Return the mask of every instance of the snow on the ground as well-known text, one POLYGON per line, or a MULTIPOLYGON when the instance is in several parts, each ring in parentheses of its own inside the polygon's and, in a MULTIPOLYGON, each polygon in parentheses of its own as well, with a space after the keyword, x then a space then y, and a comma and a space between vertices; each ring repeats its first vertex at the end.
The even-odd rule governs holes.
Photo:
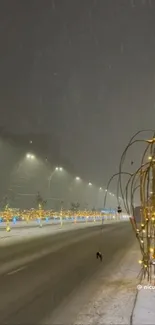
MULTIPOLYGON (((9 245, 12 243, 18 242, 22 240, 28 240, 37 237, 44 236, 52 234, 55 234, 59 232, 71 231, 77 229, 82 229, 86 227, 92 227, 96 226, 101 225, 101 221, 99 222, 83 222, 75 224, 74 223, 64 224, 62 226, 59 224, 55 225, 51 224, 49 227, 43 225, 40 229, 39 225, 36 227, 21 229, 19 227, 11 229, 10 233, 5 231, 0 231, 0 246, 9 245)), ((115 221, 105 221, 105 224, 111 223, 115 223, 115 221)))
POLYGON ((142 324, 142 325, 146 324, 153 325, 155 324, 155 287, 154 283, 152 284, 147 283, 146 279, 145 281, 142 281, 142 283, 138 285, 138 292, 137 299, 133 314, 133 319, 132 323, 133 325, 137 325, 142 324))
MULTIPOLYGON (((22 221, 18 221, 14 222, 12 221, 9 223, 10 227, 12 230, 18 228, 29 227, 27 226, 34 228, 38 226, 39 228, 39 220, 31 220, 27 222, 26 220, 22 221)), ((56 225, 60 225, 61 224, 61 220, 58 218, 59 219, 51 220, 49 219, 48 221, 44 220, 41 221, 42 226, 56 225)), ((0 225, 0 229, 1 231, 6 229, 7 225, 6 222, 1 222, 0 225)), ((65 224, 70 224, 74 223, 74 219, 72 220, 68 220, 64 219, 62 223, 65 224)), ((78 219, 77 223, 86 223, 86 221, 80 221, 78 219)), ((101 220, 98 221, 101 222, 101 220)), ((93 221, 88 221, 91 222, 93 221)))
POLYGON ((138 261, 140 253, 138 247, 134 245, 130 250, 128 255, 123 258, 118 265, 116 269, 116 273, 103 280, 103 286, 96 295, 96 296, 92 298, 87 306, 85 306, 79 315, 75 323, 76 325, 85 324, 93 324, 91 325, 100 324, 104 324, 108 325, 121 324, 127 325, 130 324, 130 319, 134 304, 134 302, 137 290, 139 267, 138 261))
POLYGON ((75 224, 57 225, 52 225, 48 227, 44 226, 40 228, 39 226, 37 227, 21 229, 17 228, 18 229, 13 229, 9 232, 0 232, 0 245, 5 245, 9 244, 13 242, 30 239, 36 237, 44 236, 46 235, 55 234, 61 231, 61 232, 65 231, 69 231, 77 229, 81 229, 87 226, 87 227, 96 226, 100 224, 101 223, 94 223, 96 224, 90 223, 88 224, 75 224))
MULTIPOLYGON (((50 246, 45 249, 29 255, 19 258, 11 260, 12 261, 7 262, 0 266, 0 274, 3 274, 14 268, 16 268, 31 262, 32 261, 36 260, 42 256, 42 257, 45 256, 50 253, 55 252, 59 249, 63 248, 62 247, 62 244, 60 243, 55 247, 57 248, 50 246)), ((83 227, 84 229, 84 225, 79 225, 76 227, 74 224, 72 229, 71 228, 71 227, 67 229, 67 227, 61 228, 63 229, 57 228, 55 231, 55 233, 59 232, 59 230, 64 232, 70 230, 70 231, 73 229, 78 229, 83 227)), ((4 243, 1 240, 0 245, 0 246, 4 245, 2 246, 10 245, 10 242, 8 241, 4 243)), ((89 236, 89 234, 83 234, 83 239, 87 237, 85 236, 89 236)), ((17 240, 19 240, 23 241, 23 239, 22 237, 18 237, 17 240)), ((77 242, 79 240, 75 238, 73 241, 73 242, 77 242)), ((63 247, 65 247, 65 245, 68 245, 67 243, 65 244, 65 242, 63 247)), ((108 231, 108 228, 106 228, 105 231, 108 231)), ((31 236, 31 238, 34 238, 34 236, 31 236)), ((25 241, 27 238, 28 237, 25 237, 25 241)), ((93 226, 91 223, 90 226, 93 226)), ((14 240, 13 243, 14 244, 15 244, 14 240)), ((30 238, 29 236, 28 241, 30 238)))
MULTIPOLYGON (((38 226, 39 228, 39 221, 35 220, 31 220, 33 221, 22 221, 10 222, 9 225, 12 231, 13 230, 18 228, 29 227, 35 228, 38 226)), ((41 221, 42 226, 46 226, 53 225, 51 226, 61 225, 61 220, 59 219, 57 220, 50 220, 46 221, 46 220, 41 221)), ((93 217, 92 219, 84 220, 77 220, 76 224, 87 224, 94 223, 93 217)), ((128 221, 127 219, 117 220, 115 219, 107 220, 105 218, 104 223, 109 223, 113 222, 113 223, 117 222, 128 221)), ((1 222, 0 225, 0 231, 5 231, 7 226, 6 222, 1 222)), ((75 220, 65 220, 65 218, 62 222, 63 225, 70 224, 74 224, 75 222, 75 220)), ((99 219, 94 222, 96 223, 101 223, 103 219, 99 219)))
MULTIPOLYGON (((28 227, 28 226, 34 228, 38 226, 39 226, 39 221, 35 220, 31 221, 30 219, 30 221, 26 222, 28 221, 19 221, 13 222, 12 220, 9 224, 9 225, 11 229, 11 230, 19 228, 28 227)), ((42 221, 42 225, 55 225, 60 224, 60 221, 56 221, 54 222, 51 220, 47 220, 49 221, 42 221)), ((7 226, 6 222, 1 222, 0 225, 0 229, 1 231, 5 230, 7 226)))

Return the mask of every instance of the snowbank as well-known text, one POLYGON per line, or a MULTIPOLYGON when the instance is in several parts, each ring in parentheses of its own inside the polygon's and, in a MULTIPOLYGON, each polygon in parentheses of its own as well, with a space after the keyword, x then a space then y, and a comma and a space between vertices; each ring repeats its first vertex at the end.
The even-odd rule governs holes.
POLYGON ((133 325, 137 325, 141 324, 141 325, 145 324, 154 325, 155 323, 155 286, 149 284, 145 281, 142 282, 142 283, 137 286, 138 292, 136 303, 134 310, 132 319, 132 323, 133 325))
MULTIPOLYGON (((57 218, 53 219, 48 218, 41 221, 42 226, 47 226, 47 227, 51 225, 51 226, 65 224, 63 225, 70 224, 74 224, 76 220, 77 225, 78 224, 80 223, 85 224, 92 223, 97 222, 95 223, 100 223, 102 222, 102 218, 100 217, 96 218, 95 222, 94 220, 94 217, 82 218, 80 218, 80 217, 76 219, 73 217, 70 219, 66 218, 60 219, 62 218, 58 216, 57 218)), ((40 222, 39 220, 31 220, 27 222, 28 221, 25 220, 21 221, 10 221, 9 225, 11 229, 12 230, 18 228, 30 227, 34 228, 39 227, 40 222)), ((109 219, 105 217, 104 218, 104 223, 115 222, 129 221, 129 217, 124 215, 120 218, 122 219, 114 218, 109 219)), ((7 226, 6 222, 0 222, 0 231, 5 231, 7 226)))
POLYGON ((137 288, 138 281, 137 276, 139 272, 139 266, 137 262, 139 258, 139 248, 136 243, 130 250, 128 255, 124 257, 122 261, 117 265, 116 273, 108 277, 106 282, 104 278, 103 286, 96 295, 96 296, 92 298, 87 306, 84 306, 83 311, 79 314, 75 324, 96 324, 104 324, 108 325, 117 324, 122 324, 126 325, 130 323, 131 314, 133 309, 137 288))
POLYGON ((0 246, 5 245, 19 241, 27 240, 32 238, 55 234, 61 231, 61 232, 66 231, 71 231, 77 229, 82 229, 88 227, 97 226, 100 224, 98 223, 94 223, 96 224, 90 223, 86 224, 82 223, 84 224, 67 224, 62 226, 62 227, 59 225, 53 225, 50 227, 44 227, 40 228, 39 226, 34 228, 35 227, 30 228, 20 229, 19 228, 13 229, 9 232, 8 233, 5 231, 0 232, 0 246))
MULTIPOLYGON (((84 228, 97 226, 101 225, 101 221, 99 222, 83 222, 75 224, 75 223, 64 224, 60 225, 61 224, 54 225, 52 224, 47 226, 43 224, 44 225, 40 228, 38 224, 36 227, 25 228, 16 227, 12 228, 10 232, 7 232, 3 230, 0 231, 0 246, 9 245, 18 241, 28 240, 37 237, 44 236, 52 234, 55 234, 61 231, 61 232, 66 231, 71 231, 77 229, 82 229, 84 228)), ((115 221, 105 221, 104 224, 115 223, 115 221)))

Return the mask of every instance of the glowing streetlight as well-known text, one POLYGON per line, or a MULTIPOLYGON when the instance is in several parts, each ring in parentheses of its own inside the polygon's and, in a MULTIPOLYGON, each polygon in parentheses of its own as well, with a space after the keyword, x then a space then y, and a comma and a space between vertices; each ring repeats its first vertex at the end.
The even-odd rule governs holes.
POLYGON ((88 185, 91 186, 92 186, 92 183, 90 181, 88 185))
POLYGON ((26 154, 27 159, 32 159, 32 160, 36 157, 33 155, 28 153, 27 156, 26 154))
POLYGON ((80 177, 76 177, 76 180, 79 181, 80 179, 80 177))
POLYGON ((100 187, 99 189, 101 192, 102 188, 102 187, 100 187))
MULTIPOLYGON (((63 168, 61 167, 57 167, 59 166, 55 167, 55 168, 52 172, 48 180, 49 180, 49 186, 48 184, 49 188, 49 192, 50 194, 51 186, 51 182, 55 174, 55 172, 63 171, 63 168)), ((58 172, 57 176, 59 174, 58 172)))
POLYGON ((62 171, 64 169, 61 167, 57 167, 56 166, 55 171, 62 171))
POLYGON ((150 160, 152 160, 152 157, 150 156, 147 158, 150 160))

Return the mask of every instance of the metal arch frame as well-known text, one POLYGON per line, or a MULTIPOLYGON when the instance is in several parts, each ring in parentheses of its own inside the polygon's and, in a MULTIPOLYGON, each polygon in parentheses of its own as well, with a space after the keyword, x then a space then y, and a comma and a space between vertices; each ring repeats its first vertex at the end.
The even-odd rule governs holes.
POLYGON ((154 275, 154 282, 155 280, 155 267, 153 263, 153 259, 155 262, 155 130, 150 129, 139 131, 131 138, 122 155, 119 166, 119 172, 113 175, 110 179, 107 186, 107 191, 104 198, 104 208, 106 205, 106 201, 109 187, 113 179, 118 175, 117 192, 117 200, 119 206, 119 192, 120 190, 125 209, 130 216, 133 215, 130 219, 131 224, 135 233, 140 246, 140 250, 142 255, 142 261, 141 259, 143 277, 147 275, 148 282, 151 282, 154 275), (133 145, 142 142, 146 144, 146 147, 143 154, 139 168, 132 174, 123 170, 123 167, 128 149, 133 145), (139 191, 141 210, 141 225, 137 225, 136 219, 134 215, 134 199, 136 191, 139 191), (143 132, 152 132, 153 134, 151 140, 135 139, 137 135, 143 132), (123 191, 122 175, 128 175, 129 178, 123 191), (148 155, 148 151, 152 158, 151 160, 146 162, 146 156, 148 155), (150 188, 152 188, 152 196, 150 196, 150 188), (130 200, 130 206, 128 205, 130 200))

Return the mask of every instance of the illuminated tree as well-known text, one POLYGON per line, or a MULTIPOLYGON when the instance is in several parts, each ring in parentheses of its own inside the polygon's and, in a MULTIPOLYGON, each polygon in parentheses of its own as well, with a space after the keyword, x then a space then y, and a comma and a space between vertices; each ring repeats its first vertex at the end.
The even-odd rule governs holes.
MULTIPOLYGON (((111 180, 115 175, 119 176, 118 183, 117 191, 118 205, 120 205, 119 197, 120 193, 123 200, 124 208, 130 216, 130 220, 132 227, 134 231, 140 247, 141 255, 141 259, 139 262, 142 266, 141 270, 141 274, 145 277, 147 276, 148 281, 152 283, 152 280, 155 281, 155 130, 144 130, 138 132, 132 137, 124 151, 122 155, 119 168, 119 172, 112 177, 111 180), (135 164, 133 160, 132 160, 130 165, 133 170, 132 173, 127 172, 123 170, 123 166, 125 162, 128 151, 133 145, 142 143, 144 145, 144 149, 140 162, 135 164), (140 203, 140 222, 136 221, 135 196, 139 197, 140 203), (151 139, 135 139, 138 135, 145 131, 151 131, 152 135, 151 139), (121 179, 124 174, 128 175, 128 180, 125 182, 121 179), (139 166, 137 168, 133 166, 139 166)), ((105 203, 106 201, 106 195, 105 197, 105 203)))
POLYGON ((38 191, 36 199, 38 209, 39 223, 40 227, 42 227, 42 219, 44 215, 44 211, 47 201, 45 201, 42 197, 38 191))
POLYGON ((8 209, 9 205, 9 201, 7 196, 5 196, 2 200, 1 204, 1 208, 2 210, 6 210, 6 206, 8 209))
POLYGON ((76 212, 79 210, 80 206, 79 202, 76 203, 72 202, 71 205, 71 211, 76 212))
POLYGON ((39 208, 44 209, 46 205, 47 201, 43 199, 41 195, 40 196, 40 192, 38 192, 37 195, 36 200, 38 209, 39 208))

